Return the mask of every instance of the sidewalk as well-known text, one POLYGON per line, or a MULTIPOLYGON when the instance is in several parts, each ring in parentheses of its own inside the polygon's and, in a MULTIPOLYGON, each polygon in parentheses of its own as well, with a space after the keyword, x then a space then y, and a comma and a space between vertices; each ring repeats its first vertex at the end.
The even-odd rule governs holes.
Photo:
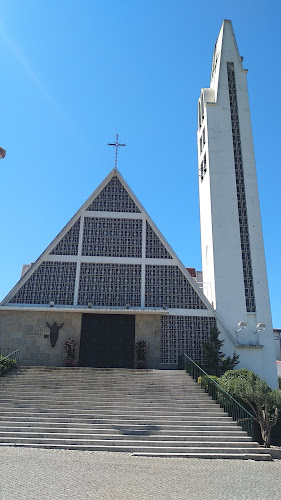
POLYGON ((175 459, 144 458, 133 457, 128 454, 103 452, 86 452, 63 450, 46 450, 30 448, 8 447, 0 447, 0 500, 60 500, 64 499, 91 500, 228 500, 248 500, 281 499, 281 461, 263 462, 229 460, 175 459))

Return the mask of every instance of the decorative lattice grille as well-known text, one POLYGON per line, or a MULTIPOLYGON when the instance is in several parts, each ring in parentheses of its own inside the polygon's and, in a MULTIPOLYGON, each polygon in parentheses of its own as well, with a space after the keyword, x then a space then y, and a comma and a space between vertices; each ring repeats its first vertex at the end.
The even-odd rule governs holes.
POLYGON ((124 307, 129 304, 132 307, 140 307, 141 303, 141 265, 114 264, 82 263, 81 265, 79 289, 78 300, 78 305, 86 305, 90 302, 94 306, 111 307, 124 307))
POLYGON ((103 189, 97 197, 93 201, 86 210, 93 211, 98 211, 121 212, 129 212, 140 213, 140 211, 118 178, 114 176, 103 189))
POLYGON ((233 145, 235 169, 237 196, 239 219, 242 258, 243 266, 244 282, 246 306, 247 312, 255 312, 256 310, 254 289, 253 282, 252 269, 251 254, 248 224, 247 209, 245 191, 243 164, 241 141, 240 133, 239 116, 237 97, 234 64, 233 62, 228 62, 227 65, 228 83, 230 106, 232 130, 233 145))
POLYGON ((162 316, 161 321, 161 363, 177 364, 179 356, 185 353, 195 361, 203 364, 203 343, 208 340, 211 328, 216 325, 216 320, 212 317, 184 316, 162 316))
POLYGON ((161 258, 172 259, 171 255, 169 253, 147 221, 146 223, 146 258, 161 258))
POLYGON ((77 255, 78 253, 79 234, 80 228, 80 217, 75 223, 68 231, 65 235, 59 242, 50 254, 55 255, 77 255))
POLYGON ((71 305, 73 304, 76 269, 76 263, 62 262, 42 262, 37 269, 13 297, 9 302, 19 304, 48 304, 53 300, 55 304, 62 305, 71 305))
POLYGON ((145 304, 146 307, 164 307, 173 308, 196 309, 206 309, 206 307, 198 295, 180 269, 176 266, 166 266, 148 265, 146 268, 145 304))
POLYGON ((85 217, 84 222, 83 242, 82 249, 82 255, 89 256, 131 257, 142 257, 142 219, 126 219, 104 218, 99 218, 85 217))

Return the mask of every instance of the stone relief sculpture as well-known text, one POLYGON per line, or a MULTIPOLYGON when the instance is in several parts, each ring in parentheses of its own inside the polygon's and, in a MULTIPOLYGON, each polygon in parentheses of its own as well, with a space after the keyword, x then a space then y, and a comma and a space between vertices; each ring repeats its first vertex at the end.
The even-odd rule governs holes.
POLYGON ((58 325, 55 321, 51 326, 47 321, 46 323, 47 325, 50 330, 50 339, 51 345, 53 348, 56 344, 58 338, 59 330, 63 327, 64 323, 60 325, 58 325))

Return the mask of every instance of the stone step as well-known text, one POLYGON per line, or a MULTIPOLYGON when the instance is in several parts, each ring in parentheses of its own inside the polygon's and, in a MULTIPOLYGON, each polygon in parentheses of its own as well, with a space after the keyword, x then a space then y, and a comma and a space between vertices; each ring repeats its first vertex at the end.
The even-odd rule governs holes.
POLYGON ((262 453, 264 454, 256 453, 235 453, 235 449, 232 453, 212 453, 214 452, 206 453, 200 453, 196 452, 186 453, 166 453, 144 452, 133 452, 132 456, 146 457, 167 458, 188 458, 211 459, 231 459, 263 461, 271 461, 273 460, 272 456, 268 453, 262 453))
POLYGON ((32 375, 38 373, 62 373, 67 374, 72 377, 81 374, 93 374, 105 376, 112 373, 115 376, 137 376, 142 377, 161 376, 161 378, 183 378, 187 375, 184 370, 149 369, 121 368, 106 368, 84 367, 60 367, 52 366, 54 367, 40 366, 22 366, 13 372, 12 376, 16 375, 27 374, 29 371, 32 375))
POLYGON ((143 373, 136 370, 127 373, 121 374, 117 372, 98 372, 94 370, 89 372, 84 372, 81 370, 74 370, 67 371, 62 368, 59 370, 55 370, 51 372, 41 372, 35 370, 8 374, 5 377, 5 381, 18 379, 22 378, 29 379, 41 378, 42 380, 50 378, 55 380, 60 379, 77 379, 81 380, 90 378, 101 381, 111 379, 109 380, 123 381, 130 380, 145 381, 149 383, 153 381, 164 381, 174 383, 196 384, 196 383, 192 378, 187 380, 185 372, 180 376, 175 376, 174 374, 166 375, 161 371, 152 373, 148 372, 143 373))
POLYGON ((152 389, 156 387, 158 388, 172 390, 180 389, 185 390, 200 390, 200 386, 194 383, 178 382, 176 383, 167 381, 159 380, 159 382, 155 381, 151 383, 149 381, 131 380, 128 379, 124 380, 109 379, 101 380, 94 378, 84 377, 81 379, 73 379, 64 377, 51 379, 49 378, 42 378, 37 377, 36 379, 23 377, 22 378, 12 379, 6 379, 0 382, 0 387, 9 386, 34 386, 38 385, 49 386, 47 385, 56 386, 69 386, 69 384, 76 383, 83 387, 87 386, 100 387, 106 387, 110 386, 119 387, 147 387, 152 389))
POLYGON ((90 381, 97 384, 104 384, 110 382, 117 384, 122 383, 126 384, 131 382, 134 383, 151 385, 156 384, 174 385, 174 386, 178 385, 194 387, 198 385, 193 379, 185 379, 165 378, 158 376, 143 378, 145 377, 135 376, 119 377, 114 375, 108 376, 98 376, 94 374, 77 375, 76 377, 72 377, 59 373, 51 375, 29 374, 18 375, 13 377, 5 376, 4 381, 2 378, 0 386, 6 383, 14 384, 12 383, 24 383, 30 381, 38 382, 39 381, 44 383, 50 381, 56 382, 78 380, 79 382, 90 381))
POLYGON ((35 390, 45 389, 50 390, 64 390, 66 389, 70 391, 74 390, 91 391, 98 391, 103 392, 108 390, 112 392, 118 391, 119 392, 126 391, 138 393, 145 390, 155 392, 159 391, 162 393, 178 393, 202 394, 202 389, 196 386, 192 387, 184 386, 185 387, 153 384, 151 387, 145 384, 130 383, 126 384, 114 384, 110 382, 103 384, 91 383, 90 381, 86 381, 79 383, 79 381, 63 381, 60 383, 52 383, 52 381, 45 382, 34 382, 30 381, 29 383, 7 384, 3 385, 1 389, 7 391, 13 389, 20 391, 21 389, 26 390, 28 389, 35 390))
POLYGON ((251 442, 251 439, 246 439, 249 436, 245 436, 245 439, 229 437, 207 436, 203 437, 184 435, 180 436, 176 435, 154 435, 149 433, 128 435, 111 432, 100 434, 85 432, 83 434, 79 428, 78 433, 70 432, 62 432, 58 430, 51 432, 41 429, 36 432, 28 430, 28 428, 20 428, 17 432, 8 430, 3 432, 0 428, 0 442, 10 438, 15 440, 18 438, 35 438, 36 440, 45 438, 52 439, 63 439, 79 441, 84 440, 90 441, 94 444, 101 444, 104 440, 109 441, 143 442, 144 441, 151 444, 156 442, 162 446, 164 442, 173 445, 178 446, 180 443, 185 446, 191 443, 195 446, 214 446, 219 443, 219 446, 225 447, 238 442, 240 447, 249 447, 249 442, 251 443, 251 447, 258 447, 258 443, 251 442))
POLYGON ((211 404, 207 405, 203 403, 183 404, 176 405, 171 403, 167 404, 160 402, 154 402, 148 401, 144 403, 137 401, 139 400, 119 401, 115 401, 111 403, 105 400, 104 401, 86 400, 79 402, 74 399, 71 403, 70 401, 50 400, 40 401, 37 403, 36 398, 32 400, 18 401, 13 401, 0 404, 0 410, 5 409, 36 408, 41 409, 47 407, 57 408, 60 410, 64 407, 78 409, 80 411, 84 409, 93 411, 97 410, 98 411, 111 409, 113 411, 122 409, 137 411, 160 411, 164 410, 173 413, 177 410, 179 413, 184 412, 199 412, 200 414, 203 412, 213 412, 222 414, 226 414, 219 405, 211 404))
POLYGON ((27 391, 27 390, 34 391, 40 391, 42 388, 49 391, 59 390, 63 391, 66 389, 71 392, 74 391, 87 391, 91 392, 96 391, 102 392, 109 391, 113 393, 116 391, 120 392, 125 391, 129 392, 134 391, 138 393, 143 390, 146 390, 154 392, 158 390, 165 394, 166 393, 174 393, 179 392, 182 396, 190 393, 192 396, 197 394, 200 395, 208 395, 198 385, 194 386, 186 386, 182 387, 178 386, 173 387, 167 384, 154 384, 151 386, 144 384, 133 383, 123 384, 114 384, 110 382, 102 384, 93 383, 87 380, 80 384, 79 381, 73 380, 68 381, 62 380, 59 384, 51 381, 22 383, 10 383, 0 384, 1 388, 1 391, 10 392, 11 390, 15 390, 19 392, 22 390, 27 391))
POLYGON ((9 385, 20 384, 26 384, 30 382, 47 384, 48 382, 57 384, 64 383, 69 383, 69 381, 76 381, 82 384, 88 383, 99 385, 105 385, 112 382, 115 385, 122 384, 126 385, 131 384, 145 385, 150 387, 156 385, 163 386, 178 387, 176 386, 195 388, 199 386, 194 380, 176 379, 171 379, 159 377, 154 377, 153 379, 137 377, 118 377, 114 376, 106 377, 98 377, 94 375, 92 376, 86 375, 78 377, 70 377, 60 374, 52 376, 44 376, 33 374, 30 376, 26 375, 11 377, 5 376, 5 378, 1 380, 0 385, 11 384, 9 385))
MULTIPOLYGON (((216 426, 212 425, 182 425, 181 421, 178 425, 164 423, 160 425, 157 422, 157 425, 138 423, 133 424, 126 422, 126 425, 117 423, 113 425, 110 423, 90 423, 86 421, 66 421, 62 419, 58 422, 57 419, 33 420, 32 419, 28 422, 24 417, 18 419, 18 421, 12 419, 0 422, 0 425, 8 430, 19 427, 22 428, 39 428, 37 427, 52 429, 58 429, 56 428, 68 430, 85 429, 85 432, 98 432, 111 431, 122 432, 125 434, 132 434, 140 432, 155 431, 156 429, 158 433, 173 433, 185 435, 188 433, 190 435, 199 435, 203 436, 218 435, 248 436, 241 428, 236 425, 231 426, 227 425, 216 426)), ((253 441, 250 437, 249 440, 253 441)))
POLYGON ((213 400, 184 372, 153 370, 102 369, 84 368, 30 368, 19 370, 14 376, 1 378, 0 421, 0 445, 63 449, 102 451, 115 451, 163 456, 191 456, 234 457, 239 458, 261 456, 266 458, 266 454, 213 400))
POLYGON ((235 427, 237 424, 231 420, 227 421, 221 421, 219 422, 215 419, 211 421, 192 420, 188 421, 169 419, 162 419, 158 418, 157 420, 147 419, 130 419, 130 417, 124 418, 98 418, 90 417, 86 418, 76 417, 69 418, 61 416, 57 417, 46 415, 39 415, 31 416, 24 415, 22 416, 12 416, 13 422, 25 422, 23 423, 32 422, 43 422, 60 423, 62 422, 70 424, 73 422, 81 424, 84 423, 104 425, 108 426, 109 425, 122 426, 124 427, 128 425, 156 425, 163 428, 165 426, 169 424, 175 427, 180 426, 185 426, 185 428, 202 427, 215 428, 228 427, 235 427))
POLYGON ((201 458, 201 455, 206 454, 214 454, 221 455, 221 458, 229 458, 228 455, 236 454, 236 458, 241 459, 241 456, 248 456, 249 459, 254 459, 255 456, 259 457, 268 455, 267 459, 272 460, 271 456, 265 448, 250 447, 246 448, 234 447, 236 448, 209 447, 208 446, 202 447, 191 446, 183 447, 169 447, 171 446, 162 447, 154 446, 152 451, 150 446, 142 446, 138 444, 134 446, 117 444, 115 445, 107 445, 109 444, 98 445, 67 443, 65 441, 62 443, 53 443, 46 441, 41 443, 28 441, 24 442, 24 440, 18 440, 16 444, 8 441, 0 443, 0 446, 6 446, 10 445, 15 446, 24 446, 41 448, 71 449, 93 451, 101 451, 128 452, 133 454, 136 456, 137 453, 147 453, 162 454, 162 456, 169 454, 171 455, 177 453, 185 454, 186 456, 191 455, 201 458))
POLYGON ((12 377, 17 376, 26 375, 31 376, 40 374, 56 375, 61 375, 63 374, 72 378, 84 375, 92 375, 105 377, 109 376, 129 378, 130 377, 147 378, 151 379, 151 375, 154 378, 160 377, 162 379, 184 379, 186 375, 184 370, 180 371, 176 370, 164 370, 148 369, 142 370, 125 368, 123 369, 114 368, 110 369, 102 368, 80 367, 26 367, 21 367, 17 370, 13 371, 12 377))
MULTIPOLYGON (((150 394, 127 394, 123 393, 117 395, 115 391, 113 395, 110 393, 105 391, 102 393, 98 393, 94 391, 89 391, 85 392, 81 391, 72 391, 67 397, 64 390, 54 392, 52 391, 48 392, 44 390, 45 399, 51 398, 60 399, 66 399, 67 401, 80 400, 88 400, 92 399, 102 401, 110 401, 114 402, 125 401, 137 401, 145 403, 158 402, 177 404, 189 404, 193 402, 216 405, 217 403, 211 399, 207 394, 199 394, 198 397, 188 395, 184 398, 182 394, 180 399, 170 395, 164 397, 150 394)), ((35 400, 42 398, 42 390, 34 392, 35 391, 12 391, 13 396, 12 399, 27 399, 31 398, 35 400)), ((5 394, 9 395, 11 398, 11 392, 5 393, 1 391, 1 396, 5 397, 5 394)))
MULTIPOLYGON (((174 409, 176 404, 172 400, 162 402, 158 400, 154 401, 147 400, 143 401, 135 400, 131 398, 123 399, 117 399, 114 401, 108 401, 108 399, 100 400, 95 398, 91 400, 87 398, 73 398, 69 399, 69 397, 61 398, 57 396, 40 398, 32 397, 20 397, 0 398, 0 408, 4 408, 10 406, 15 405, 19 407, 27 405, 31 405, 42 406, 47 404, 52 405, 65 405, 67 406, 75 404, 75 407, 91 406, 93 408, 99 409, 111 407, 117 407, 141 409, 149 407, 155 409, 169 408, 174 409)), ((187 408, 197 408, 201 410, 218 409, 221 408, 212 401, 198 401, 186 402, 184 400, 177 404, 176 408, 180 410, 184 410, 187 408)))
POLYGON ((213 407, 205 409, 195 408, 197 409, 189 408, 181 410, 178 408, 166 408, 165 406, 160 408, 153 408, 139 409, 134 406, 128 407, 121 406, 113 408, 110 404, 106 407, 100 408, 91 407, 91 404, 80 406, 75 404, 75 408, 70 404, 66 406, 65 404, 56 403, 51 405, 19 405, 1 405, 0 416, 3 415, 13 413, 51 413, 67 413, 68 415, 77 414, 83 415, 101 417, 105 416, 107 417, 112 416, 116 417, 125 415, 134 417, 157 418, 168 418, 172 417, 181 418, 209 418, 213 417, 228 418, 227 414, 220 408, 213 407))
POLYGON ((50 416, 60 418, 65 417, 70 419, 74 418, 89 419, 100 419, 110 421, 118 420, 165 421, 178 421, 182 423, 192 421, 202 421, 202 416, 205 423, 206 422, 224 422, 229 421, 233 422, 231 417, 227 416, 227 413, 215 412, 211 412, 207 413, 203 412, 175 413, 173 414, 169 413, 165 414, 164 412, 160 413, 151 411, 141 412, 133 412, 127 413, 114 411, 102 412, 90 410, 84 410, 78 413, 76 409, 68 409, 62 408, 61 411, 51 408, 42 409, 41 411, 35 408, 29 408, 25 411, 21 407, 20 412, 18 408, 4 410, 1 407, 0 418, 9 416, 14 417, 31 417, 50 416))
POLYGON ((144 386, 149 387, 153 387, 157 385, 160 387, 168 387, 175 388, 177 387, 194 389, 197 388, 201 388, 194 381, 190 382, 181 381, 175 382, 176 381, 163 380, 159 379, 159 381, 155 380, 151 383, 149 380, 129 379, 120 379, 112 378, 98 379, 95 377, 91 378, 86 376, 80 379, 76 377, 76 379, 64 377, 53 377, 55 378, 46 377, 40 378, 42 377, 19 377, 15 379, 5 379, 5 381, 1 381, 1 385, 13 385, 17 384, 21 385, 25 385, 29 383, 42 384, 54 383, 54 384, 58 385, 62 384, 69 385, 70 382, 76 381, 82 385, 88 384, 100 386, 104 386, 110 384, 112 384, 116 386, 121 385, 127 386, 132 385, 144 386))
POLYGON ((45 381, 52 380, 50 381, 75 380, 82 382, 85 380, 90 380, 96 383, 105 383, 112 380, 115 383, 125 383, 134 382, 142 384, 154 385, 154 383, 165 384, 192 386, 196 386, 197 385, 196 381, 192 379, 169 377, 163 377, 162 375, 156 376, 155 375, 143 377, 139 375, 135 375, 119 376, 115 374, 105 375, 103 374, 99 376, 95 373, 75 374, 75 376, 71 376, 64 373, 57 372, 52 374, 40 374, 32 373, 5 377, 5 380, 1 380, 1 383, 13 383, 17 381, 20 382, 33 380, 34 381, 45 381))
MULTIPOLYGON (((149 390, 149 393, 147 388, 139 388, 135 387, 130 389, 126 389, 118 388, 118 390, 114 390, 114 388, 110 387, 107 390, 106 386, 103 390, 95 389, 94 387, 88 388, 85 391, 81 388, 75 391, 70 390, 68 386, 52 387, 34 386, 32 390, 28 389, 24 392, 36 393, 40 394, 43 391, 49 390, 52 393, 61 394, 65 394, 67 390, 70 395, 76 392, 82 394, 93 394, 103 396, 110 395, 114 396, 124 395, 128 395, 137 397, 148 394, 152 397, 164 397, 168 395, 172 398, 178 399, 177 397, 183 398, 185 396, 194 397, 198 396, 198 397, 202 398, 202 393, 198 391, 191 391, 185 392, 181 390, 175 391, 165 390, 154 388, 153 390, 149 390)), ((17 393, 20 393, 24 390, 17 386, 17 393)), ((15 392, 11 386, 9 389, 10 394, 15 392)))
POLYGON ((76 371, 64 371, 61 368, 61 371, 45 372, 38 372, 34 371, 18 373, 19 374, 13 373, 10 377, 8 373, 5 379, 7 381, 23 379, 30 380, 40 379, 44 380, 49 379, 55 379, 53 380, 61 379, 70 380, 77 379, 81 380, 86 379, 91 379, 99 381, 110 380, 123 381, 136 380, 140 382, 144 381, 151 384, 155 381, 174 383, 196 384, 195 379, 187 379, 185 372, 181 377, 172 375, 168 376, 163 376, 163 372, 153 373, 142 373, 135 371, 124 374, 120 374, 116 372, 106 373, 99 373, 94 371, 90 372, 76 371))
MULTIPOLYGON (((23 443, 25 442, 38 444, 42 443, 53 444, 77 444, 95 446, 100 446, 104 445, 109 446, 119 446, 140 447, 168 448, 185 449, 192 448, 221 448, 219 449, 231 448, 231 442, 227 442, 207 441, 203 442, 199 441, 193 441, 161 440, 157 441, 150 439, 141 440, 139 439, 134 439, 126 440, 126 443, 120 443, 120 441, 125 441, 115 438, 96 439, 90 435, 81 437, 82 436, 78 436, 50 435, 25 435, 9 436, 8 433, 6 435, 0 438, 0 445, 2 442, 11 443, 23 443)), ((259 444, 255 443, 243 442, 238 445, 239 449, 249 449, 258 448, 259 444)))
POLYGON ((142 430, 131 430, 125 429, 120 432, 117 425, 115 429, 104 426, 100 428, 98 424, 87 428, 83 428, 79 425, 58 428, 56 425, 43 426, 40 421, 37 426, 27 427, 24 422, 22 426, 4 427, 0 429, 0 440, 3 441, 4 436, 15 437, 33 437, 39 435, 42 437, 65 437, 79 439, 91 438, 92 439, 107 439, 107 437, 112 439, 127 440, 134 439, 132 440, 169 441, 193 441, 205 443, 210 441, 215 442, 229 442, 230 446, 242 443, 249 443, 254 446, 256 445, 249 436, 240 433, 234 434, 224 431, 216 432, 212 430, 201 433, 188 428, 185 432, 181 432, 180 429, 157 429, 152 431, 142 430))
POLYGON ((141 380, 148 380, 151 384, 151 380, 159 380, 163 381, 165 380, 175 382, 180 381, 184 381, 187 383, 196 383, 192 378, 187 380, 185 372, 177 373, 177 377, 175 374, 168 374, 163 371, 153 372, 146 370, 144 372, 136 370, 128 370, 122 373, 117 371, 112 370, 111 372, 99 372, 93 369, 89 371, 83 371, 83 368, 73 370, 65 369, 62 366, 59 370, 43 371, 39 371, 34 369, 10 373, 5 376, 5 380, 24 377, 29 378, 41 377, 42 378, 57 378, 61 377, 75 379, 79 378, 81 379, 86 377, 105 380, 110 378, 116 380, 130 380, 134 379, 141 380))

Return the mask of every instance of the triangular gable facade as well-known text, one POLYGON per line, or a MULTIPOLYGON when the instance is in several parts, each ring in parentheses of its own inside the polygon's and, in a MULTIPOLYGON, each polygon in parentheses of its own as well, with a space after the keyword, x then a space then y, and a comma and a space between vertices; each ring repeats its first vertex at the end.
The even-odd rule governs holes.
POLYGON ((2 302, 1 306, 48 306, 52 303, 57 306, 84 308, 90 307, 97 308, 129 307, 134 308, 160 308, 196 310, 213 310, 205 297, 188 272, 177 257, 122 177, 117 169, 113 169, 101 184, 27 272, 2 302))

